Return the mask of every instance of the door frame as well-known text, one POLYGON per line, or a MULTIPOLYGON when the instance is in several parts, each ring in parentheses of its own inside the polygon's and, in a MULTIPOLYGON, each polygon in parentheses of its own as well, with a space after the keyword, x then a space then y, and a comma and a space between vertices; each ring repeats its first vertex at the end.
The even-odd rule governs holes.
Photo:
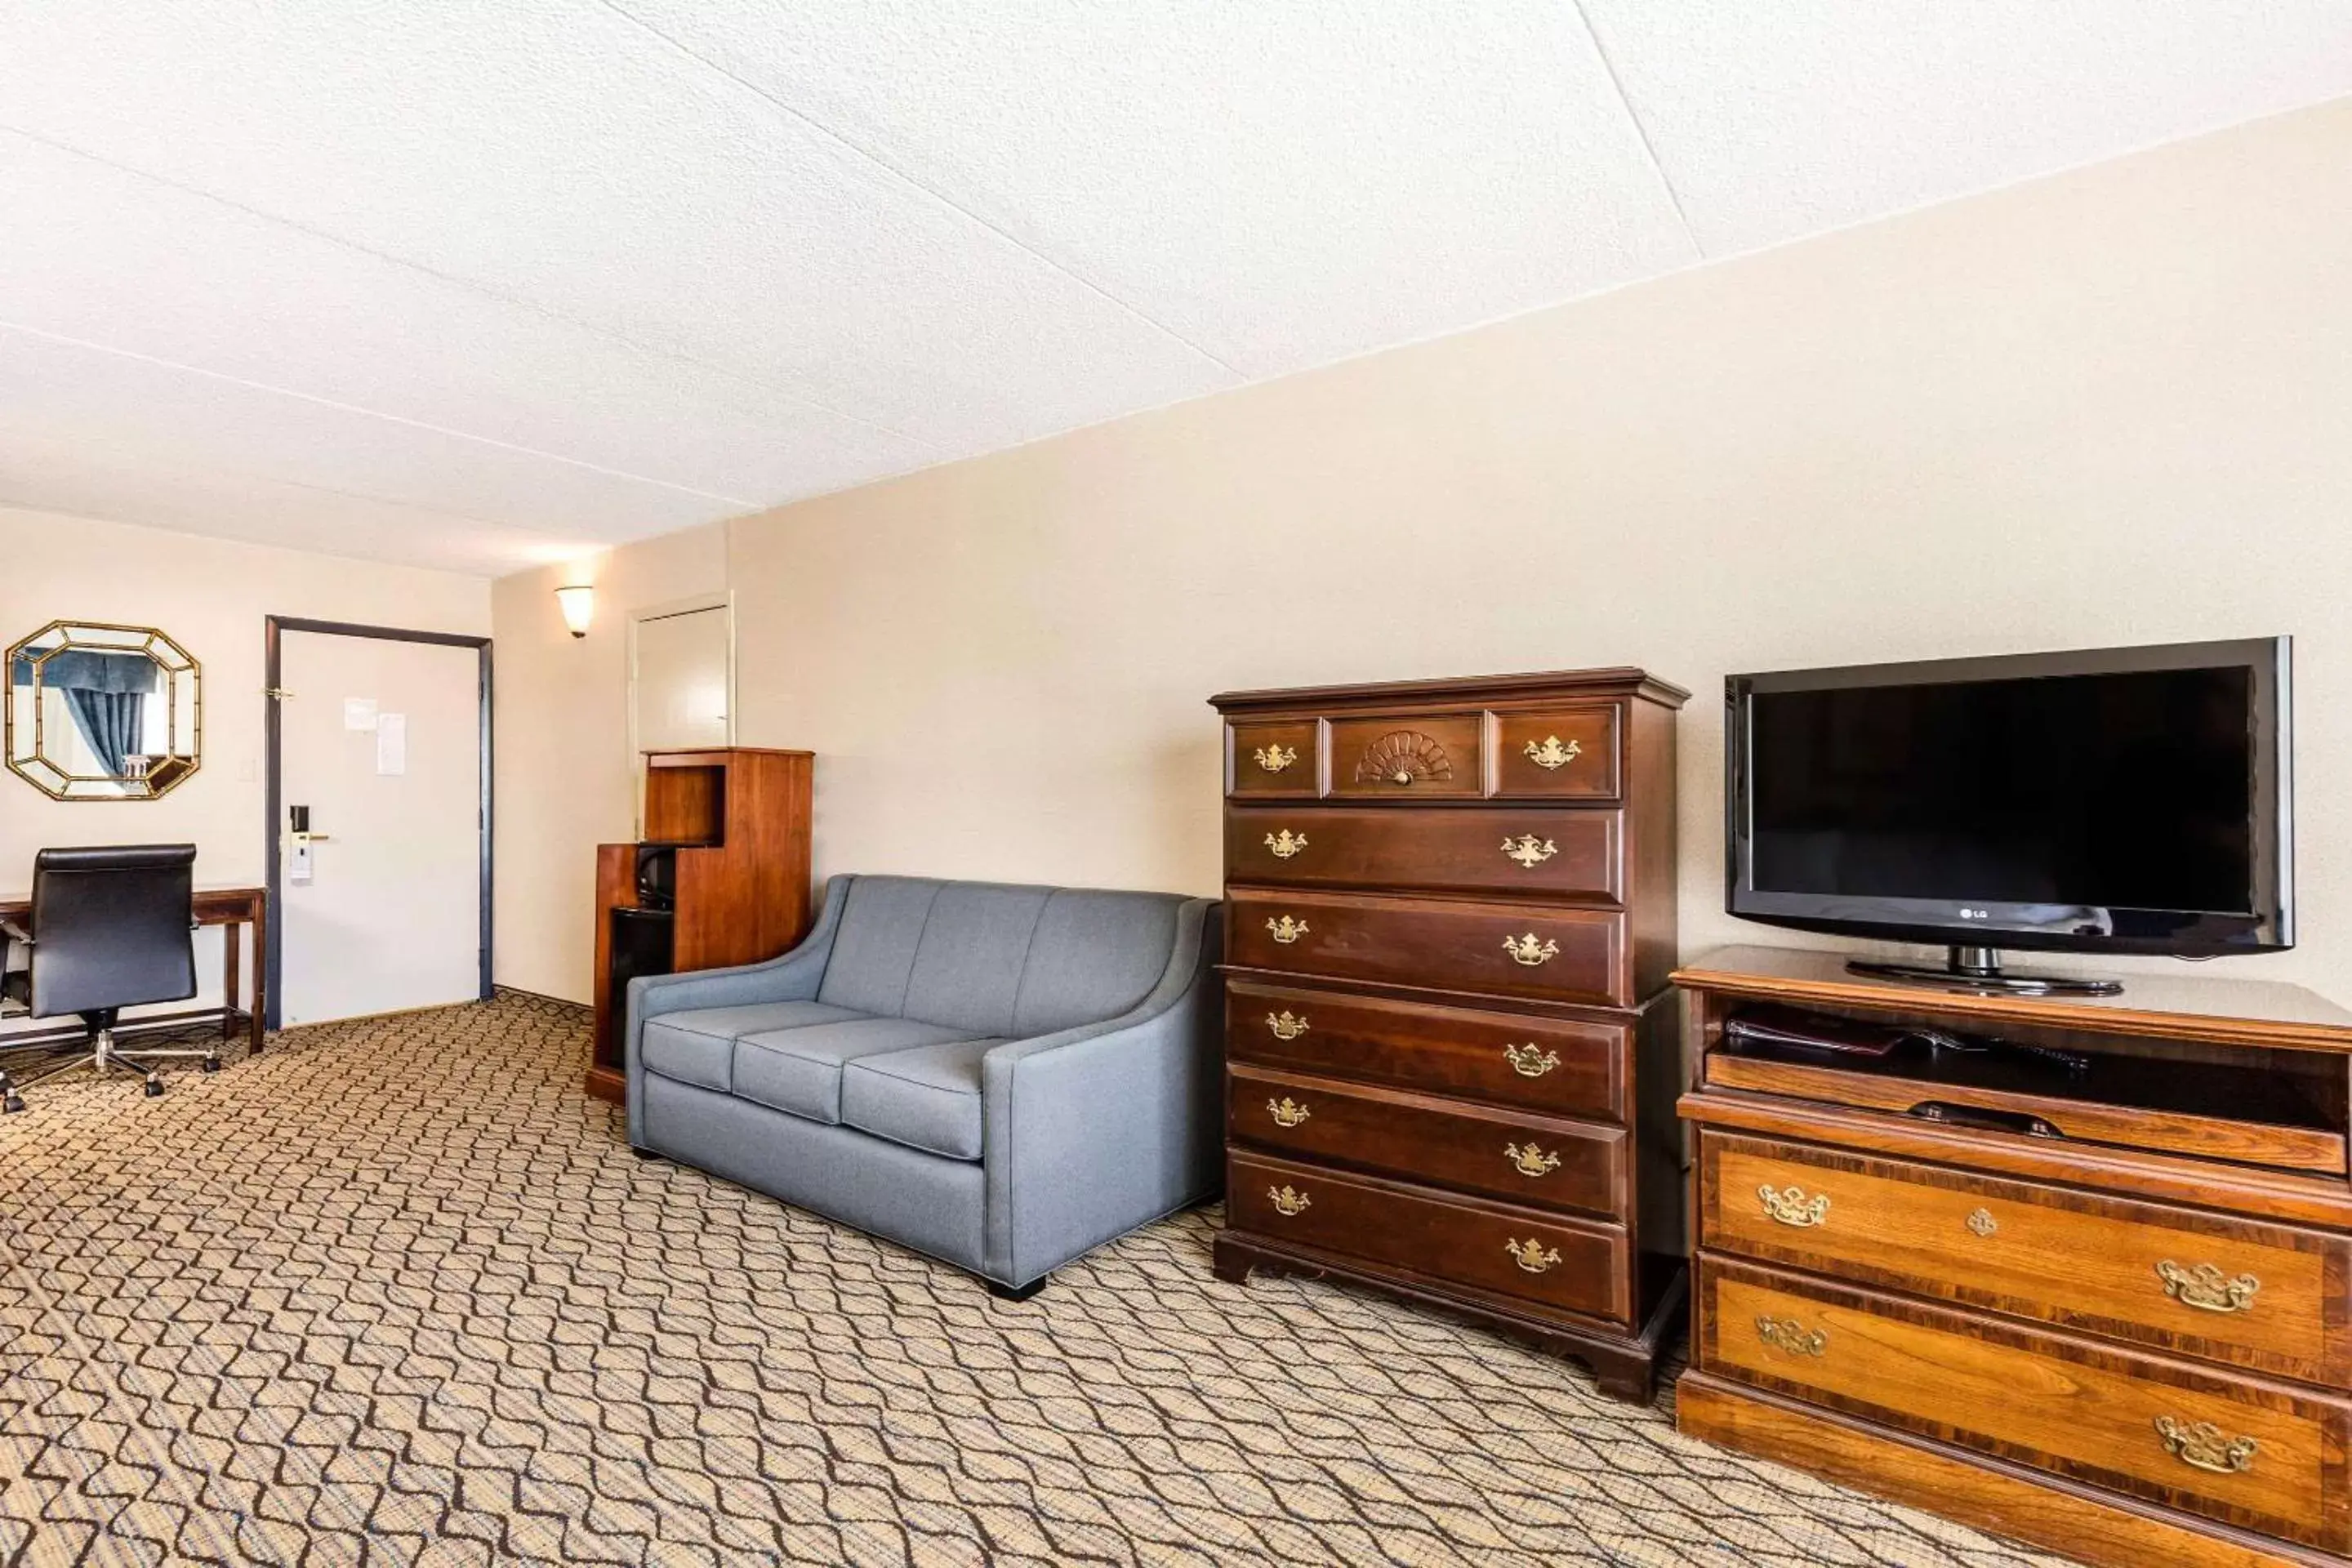
POLYGON ((479 756, 478 805, 479 840, 479 1001, 493 996, 494 782, 492 638, 486 637, 268 615, 265 618, 265 702, 266 845, 268 910, 267 952, 258 959, 266 978, 266 1027, 273 1032, 280 1027, 283 933, 282 880, 281 715, 281 633, 299 632, 475 648, 478 655, 479 756))

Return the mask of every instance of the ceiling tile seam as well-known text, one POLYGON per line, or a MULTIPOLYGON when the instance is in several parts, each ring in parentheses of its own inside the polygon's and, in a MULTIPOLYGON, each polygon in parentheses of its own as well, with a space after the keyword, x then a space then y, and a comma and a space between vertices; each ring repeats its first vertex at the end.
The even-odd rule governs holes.
POLYGON ((663 489, 710 500, 748 507, 761 504, 746 499, 595 464, 589 461, 471 433, 167 359, 137 351, 86 340, 0 319, 0 330, 130 360, 342 412, 556 463, 607 477, 663 489))
POLYGON ((668 345, 641 341, 600 323, 404 257, 131 164, 125 163, 17 125, 0 123, 0 132, 217 205, 256 219, 440 282, 474 295, 576 330, 630 351, 691 368, 716 379, 766 391, 813 411, 846 421, 937 453, 945 451, 937 442, 869 416, 829 404, 801 388, 742 373, 737 367, 719 364, 668 345))
POLYGON ((1582 0, 1569 0, 1604 70, 1686 237, 1695 260, 1705 261, 1708 256, 1685 207, 1682 197, 1667 172, 1649 130, 1631 99, 1622 77, 1582 0))
MULTIPOLYGON (((571 548, 571 539, 543 527, 478 516, 471 512, 299 479, 207 461, 190 459, 170 463, 174 469, 215 476, 235 481, 258 483, 366 503, 425 517, 443 519, 571 548)), ((582 548, 613 548, 614 542, 598 542, 582 548)), ((5 473, 0 473, 0 482, 5 482, 5 473)))
MULTIPOLYGON (((262 484, 383 507, 429 518, 443 519, 494 531, 518 544, 542 543, 569 553, 583 554, 613 549, 630 541, 573 540, 546 530, 373 494, 208 463, 190 462, 178 468, 236 481, 262 484)), ((147 521, 126 516, 99 516, 69 510, 57 513, 197 537, 221 538, 267 548, 285 549, 346 559, 396 562, 394 557, 363 554, 320 546, 270 543, 236 535, 215 533, 173 522, 147 521)), ((0 507, 57 511, 57 508, 0 496, 0 507)), ((6 487, 5 474, 0 474, 0 490, 6 487)))
POLYGON ((603 5, 683 57, 753 96, 771 108, 817 132, 866 163, 1072 281, 1164 337, 1246 384, 1249 377, 1239 368, 1064 262, 1024 241, 980 213, 961 204, 897 164, 689 47, 625 8, 617 0, 597 0, 603 5))

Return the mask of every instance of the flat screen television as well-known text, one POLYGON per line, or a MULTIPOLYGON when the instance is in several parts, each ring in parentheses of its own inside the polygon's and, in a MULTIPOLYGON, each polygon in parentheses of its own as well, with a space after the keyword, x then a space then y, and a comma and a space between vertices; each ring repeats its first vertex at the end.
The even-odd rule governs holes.
MULTIPOLYGON (((2000 948, 2204 956, 2281 950, 2293 945, 2290 639, 2279 637, 1732 676, 1727 681, 1727 902, 1731 914, 1783 927, 1952 947, 1945 974, 1994 983, 2000 948)), ((2083 988, 2027 980, 2020 988, 2083 988)))

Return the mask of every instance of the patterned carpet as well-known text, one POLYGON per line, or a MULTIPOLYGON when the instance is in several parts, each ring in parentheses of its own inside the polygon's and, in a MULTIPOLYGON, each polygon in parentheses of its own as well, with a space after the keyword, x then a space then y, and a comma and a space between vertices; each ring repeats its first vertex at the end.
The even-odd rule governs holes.
POLYGON ((1443 1319, 1312 1281, 1219 1285, 1208 1270, 1209 1214, 1169 1220, 1065 1270, 1032 1302, 1001 1305, 963 1275, 683 1168, 631 1157, 612 1110, 579 1092, 584 1012, 512 994, 492 1004, 303 1030, 211 1078, 182 1073, 159 1100, 125 1080, 47 1085, 0 1132, 0 1563, 609 1564, 1568 1563, 2016 1568, 2040 1561, 1949 1525, 1677 1438, 1668 1415, 1601 1401, 1580 1371, 1443 1319))

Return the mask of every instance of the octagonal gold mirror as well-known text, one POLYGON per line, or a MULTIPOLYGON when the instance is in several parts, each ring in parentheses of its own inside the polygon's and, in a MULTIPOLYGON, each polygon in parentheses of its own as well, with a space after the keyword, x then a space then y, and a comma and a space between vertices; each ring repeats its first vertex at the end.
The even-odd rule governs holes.
POLYGON ((6 762, 9 769, 56 799, 75 801, 159 799, 197 771, 201 754, 201 668, 186 650, 159 629, 56 620, 10 647, 0 663, 6 762))

